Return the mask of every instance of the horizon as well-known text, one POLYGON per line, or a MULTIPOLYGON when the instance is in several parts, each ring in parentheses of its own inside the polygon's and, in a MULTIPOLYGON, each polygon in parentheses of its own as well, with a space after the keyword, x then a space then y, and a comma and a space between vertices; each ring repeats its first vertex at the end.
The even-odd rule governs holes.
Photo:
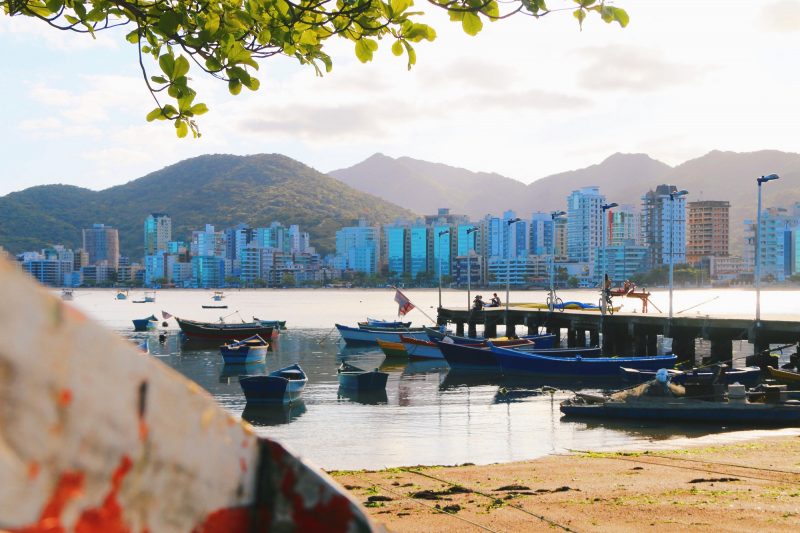
POLYGON ((419 45, 417 65, 408 73, 404 61, 392 57, 384 43, 372 64, 360 65, 347 43, 332 43, 333 71, 319 81, 311 71, 282 56, 261 62, 262 90, 233 98, 218 84, 198 76, 197 89, 212 110, 201 119, 202 140, 180 140, 162 123, 145 123, 144 116, 151 107, 135 61, 135 48, 124 42, 121 32, 100 32, 94 42, 90 37, 63 34, 32 20, 6 17, 0 27, 0 43, 7 51, 6 80, 1 93, 12 105, 0 141, 14 157, 6 157, 0 196, 41 184, 60 183, 98 190, 125 183, 182 160, 208 153, 281 153, 324 172, 349 167, 377 152, 499 174, 526 184, 556 173, 589 166, 614 153, 643 153, 672 167, 714 150, 748 152, 770 149, 793 152, 800 125, 788 119, 800 73, 786 68, 780 51, 790 50, 800 29, 800 0, 772 0, 754 9, 720 9, 719 1, 696 1, 679 10, 670 0, 617 1, 632 17, 626 29, 589 18, 581 31, 570 13, 554 13, 537 21, 522 17, 486 25, 480 36, 468 37, 439 11, 426 16, 440 35, 435 42, 419 45))

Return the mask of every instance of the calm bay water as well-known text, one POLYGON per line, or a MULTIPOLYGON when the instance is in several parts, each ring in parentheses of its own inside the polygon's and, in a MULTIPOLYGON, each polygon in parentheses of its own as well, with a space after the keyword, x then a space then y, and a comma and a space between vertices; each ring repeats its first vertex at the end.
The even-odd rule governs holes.
MULTIPOLYGON (((341 347, 336 333, 331 331, 334 323, 354 324, 366 317, 393 318, 396 312, 393 290, 236 290, 225 292, 228 309, 203 310, 200 305, 212 303, 209 290, 160 290, 154 304, 133 304, 143 294, 133 290, 128 301, 115 301, 115 290, 77 290, 73 304, 97 320, 128 337, 148 340, 153 356, 202 385, 225 408, 253 423, 258 433, 279 440, 294 451, 325 468, 369 468, 421 464, 489 463, 528 459, 572 449, 601 449, 635 445, 649 446, 705 436, 732 437, 727 429, 698 426, 655 427, 647 424, 562 422, 557 404, 582 386, 578 383, 551 383, 560 389, 552 395, 539 389, 544 383, 513 383, 451 373, 445 363, 387 360, 377 348, 354 349, 341 347), (186 318, 214 321, 228 314, 227 321, 253 318, 287 320, 288 331, 282 333, 264 365, 226 367, 214 346, 199 346, 182 340, 172 319, 166 341, 160 344, 157 333, 133 333, 131 319, 160 314, 161 310, 186 318), (298 361, 310 377, 301 402, 285 407, 247 408, 237 378, 242 373, 261 374, 298 361), (363 396, 339 392, 335 368, 345 359, 366 368, 379 368, 391 374, 385 393, 363 396)), ((697 305, 683 314, 750 317, 756 299, 752 291, 726 290, 687 290, 674 292, 675 312, 697 305)), ((762 291, 762 317, 800 320, 800 308, 794 291, 762 291)), ((433 317, 438 300, 437 290, 408 290, 407 295, 420 307, 408 316, 417 323, 428 323, 420 310, 433 317)), ((466 306, 465 292, 443 291, 443 306, 466 306)), ((595 301, 597 291, 567 291, 559 294, 564 300, 595 301)), ((544 301, 544 291, 511 293, 511 302, 544 301)), ((666 292, 655 292, 653 302, 664 311, 667 307, 666 292)), ((747 342, 733 345, 738 353, 751 353, 747 342)), ((637 302, 629 302, 622 310, 637 308, 637 302)))

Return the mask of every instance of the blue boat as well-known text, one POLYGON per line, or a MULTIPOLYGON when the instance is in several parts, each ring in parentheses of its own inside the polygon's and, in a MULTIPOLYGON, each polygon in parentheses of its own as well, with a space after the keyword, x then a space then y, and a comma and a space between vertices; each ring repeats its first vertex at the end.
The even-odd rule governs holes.
POLYGON ((340 388, 349 390, 360 391, 373 391, 385 389, 388 378, 388 373, 381 372, 376 369, 372 371, 367 371, 343 361, 337 370, 339 384, 340 388))
POLYGON ((411 322, 391 321, 386 321, 377 319, 367 318, 367 322, 359 322, 359 327, 372 328, 407 328, 411 327, 411 322))
MULTIPOLYGON (((487 344, 483 345, 472 345, 449 343, 437 340, 437 345, 451 368, 463 370, 487 370, 501 373, 502 369, 496 355, 492 351, 487 344)), ((507 349, 528 353, 535 353, 553 357, 574 357, 579 355, 585 357, 596 357, 600 355, 600 348, 537 348, 535 344, 522 344, 517 346, 509 347, 507 349)))
POLYGON ((257 334, 242 341, 235 341, 231 343, 220 346, 220 352, 225 364, 238 364, 255 363, 264 361, 269 346, 268 342, 257 334))
POLYGON ((134 331, 140 332, 143 331, 147 331, 151 329, 156 329, 158 322, 157 318, 153 315, 147 318, 139 319, 133 319, 134 331))
MULTIPOLYGON (((466 337, 454 335, 448 332, 442 332, 436 329, 425 327, 424 329, 428 337, 432 341, 440 341, 447 337, 452 340, 454 344, 477 344, 486 342, 492 339, 481 337, 466 337)), ((538 334, 536 335, 525 335, 518 338, 532 341, 534 346, 538 348, 555 348, 556 336, 553 334, 538 334)))
MULTIPOLYGON (((727 369, 719 375, 718 382, 722 384, 732 384, 737 382, 749 388, 757 386, 761 378, 761 371, 760 367, 748 367, 741 369, 727 369)), ((690 378, 711 379, 715 373, 713 369, 708 368, 687 371, 669 370, 670 380, 674 383, 682 385, 690 378)), ((656 371, 640 370, 623 367, 620 370, 624 379, 632 383, 639 383, 655 379, 656 371)))
POLYGON ((698 422, 727 425, 751 426, 790 427, 800 426, 800 403, 752 403, 748 400, 716 402, 683 397, 673 398, 655 397, 624 401, 617 401, 609 399, 595 402, 578 396, 574 399, 567 400, 561 403, 560 409, 566 416, 612 419, 636 419, 654 422, 698 422))
POLYGON ((400 343, 400 334, 426 340, 427 336, 422 328, 386 329, 375 329, 357 328, 336 324, 336 327, 345 343, 349 345, 377 345, 377 339, 385 341, 400 343))
POLYGON ((262 376, 240 376, 239 382, 248 404, 263 404, 290 403, 298 398, 302 392, 308 380, 307 376, 298 364, 294 364, 262 376))
POLYGON ((656 371, 662 368, 672 368, 678 358, 674 355, 669 355, 646 357, 583 357, 579 355, 572 357, 557 357, 542 355, 494 346, 490 344, 490 349, 496 357, 504 375, 523 373, 541 375, 585 377, 619 377, 622 367, 656 371))

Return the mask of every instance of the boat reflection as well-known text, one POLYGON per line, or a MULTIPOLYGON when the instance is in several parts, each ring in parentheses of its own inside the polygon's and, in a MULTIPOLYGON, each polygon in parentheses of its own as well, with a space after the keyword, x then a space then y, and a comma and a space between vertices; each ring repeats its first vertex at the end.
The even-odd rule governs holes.
POLYGON ((451 368, 444 376, 439 386, 440 391, 449 390, 465 387, 470 387, 491 385, 495 386, 502 383, 502 376, 501 374, 488 371, 482 374, 468 371, 467 372, 451 368))
POLYGON ((506 373, 503 377, 503 385, 508 388, 535 390, 546 388, 553 388, 558 390, 571 391, 585 391, 589 390, 598 391, 616 391, 628 386, 619 378, 566 377, 548 376, 538 376, 527 374, 512 374, 506 373))
POLYGON ((388 404, 388 397, 385 389, 373 391, 361 391, 345 389, 339 387, 337 394, 337 398, 340 400, 345 400, 366 405, 375 405, 388 404))
POLYGON ((400 372, 404 370, 409 362, 408 358, 386 357, 381 365, 380 364, 379 370, 386 372, 400 372))
POLYGON ((602 429, 621 432, 626 435, 656 441, 665 441, 677 438, 696 438, 704 436, 729 432, 730 429, 722 426, 710 427, 707 423, 699 424, 666 424, 657 421, 623 420, 588 420, 584 418, 572 417, 561 414, 561 424, 570 424, 576 431, 595 431, 602 429))
POLYGON ((238 380, 238 377, 244 375, 263 375, 266 371, 266 365, 263 361, 258 363, 234 364, 223 364, 219 377, 219 382, 221 383, 230 384, 234 380, 238 380))
POLYGON ((306 406, 303 400, 299 399, 289 404, 277 405, 254 405, 250 404, 246 405, 242 413, 242 419, 248 422, 254 426, 276 426, 290 423, 303 415, 307 411, 306 406))
POLYGON ((446 361, 442 359, 428 359, 426 360, 413 360, 408 363, 403 371, 403 375, 425 374, 435 372, 440 372, 449 368, 446 361))

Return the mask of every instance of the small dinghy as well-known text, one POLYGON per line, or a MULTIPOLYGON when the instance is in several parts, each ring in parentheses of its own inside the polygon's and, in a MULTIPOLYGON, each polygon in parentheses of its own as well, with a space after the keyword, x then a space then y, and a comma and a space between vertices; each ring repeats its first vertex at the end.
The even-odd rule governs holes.
POLYGON ((340 388, 355 391, 372 391, 385 389, 389 373, 381 372, 376 369, 372 371, 367 371, 345 362, 338 367, 337 371, 340 388))
POLYGON ((300 396, 308 380, 307 376, 298 364, 294 364, 262 376, 240 376, 239 382, 248 404, 263 404, 290 403, 300 396))
POLYGON ((220 353, 224 360, 225 364, 241 364, 263 362, 270 344, 257 334, 242 341, 235 341, 231 343, 220 346, 220 353))
POLYGON ((134 326, 134 331, 140 332, 155 329, 157 328, 158 324, 157 318, 153 315, 149 316, 149 317, 141 319, 133 319, 132 322, 134 326))

